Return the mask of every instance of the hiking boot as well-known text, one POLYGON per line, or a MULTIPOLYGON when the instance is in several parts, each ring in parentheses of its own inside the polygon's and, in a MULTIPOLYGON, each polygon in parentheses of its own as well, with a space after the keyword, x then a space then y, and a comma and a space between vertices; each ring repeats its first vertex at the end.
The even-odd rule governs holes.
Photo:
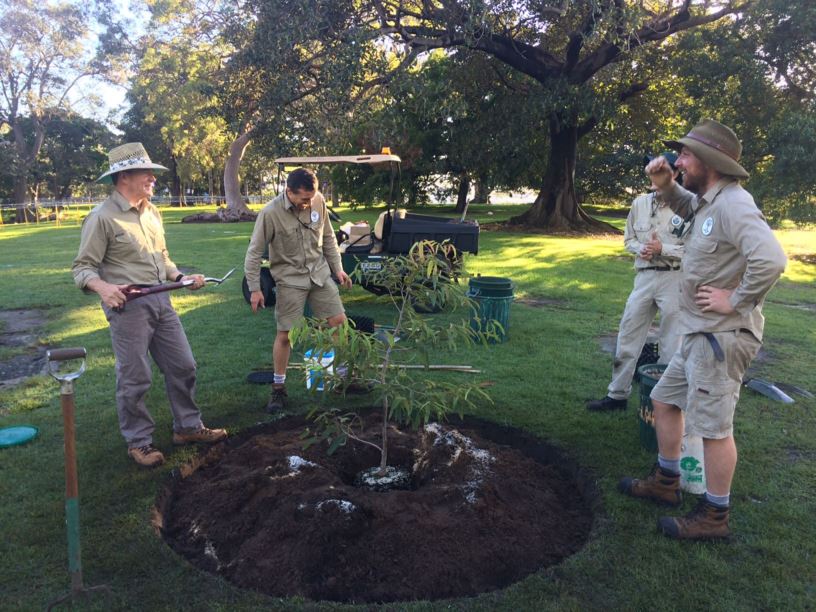
POLYGON ((656 463, 647 478, 641 479, 626 477, 620 480, 618 488, 622 493, 639 498, 650 499, 662 505, 679 506, 682 502, 682 495, 680 489, 680 474, 665 470, 656 463))
POLYGON ((270 394, 268 402, 266 406, 266 411, 270 413, 276 413, 284 409, 286 405, 288 396, 286 389, 283 385, 277 386, 273 385, 270 394))
POLYGON ((172 438, 173 445, 181 445, 199 442, 206 443, 214 443, 222 440, 227 437, 227 433, 225 429, 210 429, 205 427, 189 432, 174 432, 172 438))
POLYGON ((608 396, 607 396, 599 400, 590 401, 586 403, 586 408, 591 411, 626 410, 628 403, 628 399, 614 399, 608 396))
POLYGON ((715 506, 702 497, 694 509, 683 517, 661 517, 658 521, 658 530, 668 537, 675 539, 708 540, 729 538, 731 533, 728 525, 730 507, 715 506))
POLYGON ((163 454, 150 444, 139 447, 128 448, 128 455, 140 466, 149 468, 156 467, 164 463, 165 458, 163 454))

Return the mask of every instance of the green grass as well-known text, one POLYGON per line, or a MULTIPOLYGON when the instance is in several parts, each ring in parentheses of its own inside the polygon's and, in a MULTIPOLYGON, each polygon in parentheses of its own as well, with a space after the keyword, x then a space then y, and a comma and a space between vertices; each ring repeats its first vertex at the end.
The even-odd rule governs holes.
MULTIPOLYGON (((595 474, 604 505, 587 547, 559 566, 541 571, 500 592, 465 600, 392 606, 388 609, 565 610, 812 609, 816 597, 816 402, 800 398, 785 406, 744 390, 736 415, 736 436, 741 455, 733 487, 735 540, 730 544, 675 543, 657 535, 654 526, 662 510, 617 494, 614 486, 621 475, 645 473, 654 458, 639 447, 634 397, 627 413, 589 414, 583 401, 604 395, 612 358, 600 350, 598 337, 614 333, 632 282, 631 262, 622 249, 622 237, 567 238, 504 232, 482 232, 479 255, 468 260, 472 272, 513 278, 517 296, 551 299, 547 308, 512 305, 509 342, 461 354, 440 354, 439 361, 468 363, 484 370, 495 404, 481 406, 477 415, 528 430, 559 445, 595 474)), ((80 236, 76 219, 57 227, 48 224, 0 227, 0 308, 43 308, 47 314, 45 342, 52 346, 86 346, 89 369, 76 384, 77 425, 84 574, 86 584, 109 584, 114 591, 77 609, 345 609, 293 599, 278 600, 242 590, 188 565, 165 546, 151 526, 151 507, 169 472, 191 457, 195 449, 173 450, 166 465, 156 471, 140 471, 128 460, 118 428, 114 403, 114 365, 106 322, 96 300, 75 289, 69 270, 80 236)), ((264 420, 265 388, 244 383, 247 372, 270 361, 274 324, 271 311, 253 315, 240 294, 240 272, 252 225, 183 225, 176 221, 193 210, 164 210, 169 249, 177 265, 215 276, 237 266, 237 274, 224 285, 192 293, 173 294, 199 366, 199 398, 207 424, 237 431, 264 420)), ((0 391, 0 426, 29 422, 40 428, 40 437, 26 446, 0 450, 0 588, 2 609, 38 610, 69 587, 63 503, 63 433, 56 382, 39 376, 14 389, 0 391)), ((755 372, 761 377, 789 382, 816 391, 815 323, 816 267, 792 259, 782 280, 768 298, 765 348, 770 357, 755 372)), ((159 374, 147 400, 157 422, 156 445, 170 451, 170 416, 159 374)), ((385 303, 357 288, 344 295, 349 310, 369 314, 386 324, 391 313, 385 303)), ((790 229, 777 233, 789 256, 815 252, 816 232, 790 229)), ((468 215, 483 223, 506 218, 520 209, 512 206, 473 206, 468 215)), ((374 220, 379 210, 340 210, 346 220, 374 220)), ((309 399, 300 389, 294 395, 295 404, 305 410, 309 399)), ((619 228, 624 220, 609 218, 619 228)))

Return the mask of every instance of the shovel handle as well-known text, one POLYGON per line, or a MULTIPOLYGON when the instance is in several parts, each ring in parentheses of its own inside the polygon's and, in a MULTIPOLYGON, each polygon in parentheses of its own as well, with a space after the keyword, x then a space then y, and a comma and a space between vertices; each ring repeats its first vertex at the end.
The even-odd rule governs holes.
POLYGON ((188 279, 182 281, 162 284, 150 287, 141 287, 137 285, 130 285, 122 291, 125 295, 127 302, 143 296, 151 294, 174 290, 192 285, 195 281, 188 279))
POLYGON ((53 349, 47 351, 47 361, 64 361, 76 359, 84 359, 87 355, 86 349, 81 347, 75 348, 53 349))

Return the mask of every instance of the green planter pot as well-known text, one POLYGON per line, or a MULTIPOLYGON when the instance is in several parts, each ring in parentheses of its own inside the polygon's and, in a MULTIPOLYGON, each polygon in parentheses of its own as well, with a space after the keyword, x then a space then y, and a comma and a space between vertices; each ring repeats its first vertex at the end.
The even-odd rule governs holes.
POLYGON ((510 279, 500 277, 478 276, 469 279, 469 289, 467 295, 477 303, 478 309, 471 321, 471 328, 477 331, 483 330, 487 323, 492 320, 500 324, 502 329, 499 333, 498 342, 505 342, 509 336, 509 323, 510 306, 514 298, 514 285, 510 279))
POLYGON ((650 393, 658 381, 660 376, 667 366, 666 364, 646 364, 638 367, 638 373, 640 381, 639 435, 641 444, 644 449, 653 452, 658 452, 658 446, 654 422, 654 410, 652 402, 650 398, 650 393))

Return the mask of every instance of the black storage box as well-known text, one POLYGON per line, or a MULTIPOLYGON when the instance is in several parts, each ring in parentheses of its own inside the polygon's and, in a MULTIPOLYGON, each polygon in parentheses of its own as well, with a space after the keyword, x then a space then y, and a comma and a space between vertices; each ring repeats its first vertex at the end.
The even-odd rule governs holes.
POLYGON ((429 240, 440 242, 448 240, 461 252, 478 253, 479 226, 477 221, 461 221, 457 219, 442 219, 433 216, 408 213, 402 218, 397 216, 393 217, 388 238, 388 253, 408 253, 413 244, 422 240, 429 240))

